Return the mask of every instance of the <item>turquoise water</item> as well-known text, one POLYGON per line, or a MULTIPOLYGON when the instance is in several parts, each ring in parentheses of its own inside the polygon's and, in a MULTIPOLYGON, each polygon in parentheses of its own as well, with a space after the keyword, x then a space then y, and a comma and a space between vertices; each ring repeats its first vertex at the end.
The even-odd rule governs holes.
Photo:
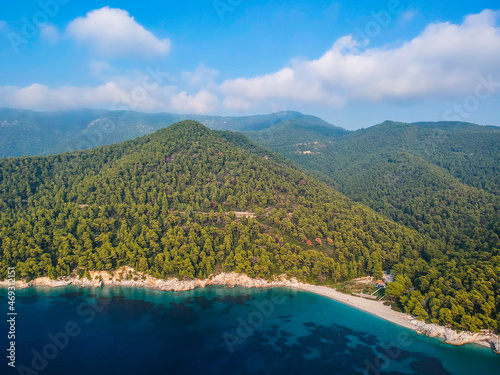
MULTIPOLYGON (((324 297, 300 291, 281 288, 261 290, 257 289, 212 287, 179 293, 133 288, 116 288, 106 287, 98 289, 70 287, 52 289, 38 287, 17 291, 16 352, 16 370, 7 366, 7 358, 2 365, 2 374, 217 374, 484 374, 500 374, 500 357, 488 349, 473 345, 458 347, 443 344, 438 340, 420 336, 411 331, 324 297)), ((3 291, 0 301, 7 311, 7 299, 3 291)), ((8 349, 7 336, 3 334, 4 347, 8 349)))

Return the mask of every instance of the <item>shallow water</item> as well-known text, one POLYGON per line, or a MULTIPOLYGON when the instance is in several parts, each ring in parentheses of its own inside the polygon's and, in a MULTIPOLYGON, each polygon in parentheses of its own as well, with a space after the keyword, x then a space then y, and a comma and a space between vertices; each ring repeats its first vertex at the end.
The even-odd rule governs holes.
MULTIPOLYGON (((98 289, 73 287, 55 288, 38 287, 17 291, 16 354, 16 370, 9 368, 5 358, 1 373, 50 374, 108 374, 317 374, 500 374, 500 357, 488 349, 473 345, 458 347, 443 344, 438 340, 420 336, 411 331, 324 297, 301 291, 281 288, 261 290, 257 289, 212 287, 179 293, 146 289, 105 287, 98 289)), ((7 310, 7 300, 3 292, 0 301, 7 310)), ((5 333, 2 345, 8 349, 5 333)))

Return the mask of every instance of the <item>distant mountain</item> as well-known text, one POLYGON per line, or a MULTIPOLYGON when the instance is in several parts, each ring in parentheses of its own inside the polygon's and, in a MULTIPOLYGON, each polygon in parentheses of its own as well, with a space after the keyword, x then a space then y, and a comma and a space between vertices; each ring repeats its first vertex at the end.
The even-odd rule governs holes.
POLYGON ((264 130, 256 132, 246 131, 245 135, 257 142, 264 145, 269 144, 274 144, 278 143, 284 146, 290 145, 302 142, 314 142, 318 137, 327 138, 338 138, 350 133, 346 130, 328 123, 321 119, 313 116, 302 116, 298 118, 288 119, 280 122, 264 130))
POLYGON ((293 111, 283 111, 265 115, 241 116, 226 116, 228 117, 216 116, 193 115, 185 116, 203 124, 213 130, 226 130, 247 132, 248 131, 257 131, 266 129, 285 120, 298 119, 317 119, 317 121, 324 121, 318 118, 293 111))
POLYGON ((40 154, 62 143, 67 141, 86 129, 89 124, 96 119, 104 115, 106 111, 92 110, 83 110, 68 112, 37 112, 25 110, 9 109, 0 109, 0 157, 28 155, 33 155, 40 154))
POLYGON ((382 148, 386 147, 392 150, 398 150, 407 151, 422 158, 428 162, 444 168, 454 177, 458 178, 461 182, 495 194, 500 195, 500 170, 497 165, 500 158, 500 127, 484 126, 466 123, 447 122, 427 123, 417 123, 422 125, 408 124, 386 121, 380 125, 357 132, 352 138, 347 138, 346 142, 370 142, 372 148, 382 148))
POLYGON ((439 122, 417 122, 413 123, 413 124, 423 128, 434 129, 452 132, 460 131, 461 132, 489 132, 493 131, 498 132, 500 131, 500 127, 496 126, 477 125, 472 123, 451 121, 443 121, 439 122))
MULTIPOLYGON (((311 170, 318 170, 328 174, 333 178, 342 170, 352 170, 355 165, 361 163, 367 167, 375 155, 383 155, 388 160, 401 152, 409 153, 420 158, 428 163, 441 167, 461 182, 495 194, 500 194, 500 170, 497 165, 500 158, 500 128, 492 126, 483 126, 466 123, 447 122, 410 124, 388 121, 369 128, 362 129, 339 136, 326 133, 329 128, 324 126, 320 131, 310 128, 306 131, 294 126, 276 126, 263 131, 245 133, 253 140, 279 153, 311 170)), ((337 177, 338 183, 343 179, 337 177)))
POLYGON ((212 129, 221 130, 244 131, 253 131, 265 129, 285 120, 303 118, 309 121, 314 117, 291 111, 280 112, 267 115, 262 115, 239 117, 230 117, 160 113, 149 114, 131 111, 79 110, 52 112, 38 112, 26 110, 8 109, 0 109, 0 157, 10 157, 14 156, 52 154, 67 151, 86 149, 124 141, 148 134, 177 122, 188 119, 197 120, 212 129))

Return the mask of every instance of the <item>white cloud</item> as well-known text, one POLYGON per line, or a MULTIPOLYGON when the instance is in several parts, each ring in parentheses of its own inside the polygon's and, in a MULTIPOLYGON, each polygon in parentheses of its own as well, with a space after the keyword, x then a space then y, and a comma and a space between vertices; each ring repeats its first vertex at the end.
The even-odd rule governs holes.
POLYGON ((0 87, 0 102, 4 105, 15 107, 39 109, 49 110, 52 109, 61 109, 99 106, 100 103, 111 102, 123 94, 123 90, 116 84, 111 82, 95 88, 83 88, 79 87, 65 86, 55 89, 51 89, 45 85, 35 84, 21 88, 12 86, 0 87))
POLYGON ((88 12, 86 16, 77 18, 70 23, 67 28, 67 35, 71 38, 82 43, 89 45, 97 53, 102 56, 109 57, 125 56, 148 57, 165 55, 169 52, 171 44, 170 39, 159 39, 152 33, 139 24, 131 17, 127 11, 120 9, 106 7, 88 12))
MULTIPOLYGON (((500 80, 500 29, 497 25, 500 13, 486 10, 478 14, 467 16, 461 24, 434 23, 426 27, 420 35, 396 47, 373 48, 362 51, 356 50, 356 42, 351 35, 339 38, 330 49, 317 59, 293 59, 287 67, 275 72, 260 76, 227 80, 220 84, 215 83, 220 72, 201 64, 192 72, 183 72, 176 76, 156 69, 148 68, 144 71, 121 71, 121 76, 116 76, 119 69, 100 59, 88 63, 89 71, 104 83, 96 87, 81 87, 67 86, 52 88, 39 84, 23 87, 0 87, 0 107, 5 106, 39 109, 57 109, 87 107, 149 111, 164 111, 204 113, 226 110, 237 112, 259 109, 260 110, 289 108, 357 108, 368 103, 379 105, 399 105, 402 101, 413 104, 426 102, 436 106, 438 101, 448 101, 474 94, 481 77, 497 85, 500 80)), ((138 28, 151 37, 152 45, 158 46, 159 40, 136 23, 125 11, 105 8, 90 13, 81 21, 96 25, 93 13, 102 11, 121 14, 116 19, 126 19, 131 29, 138 28)), ((137 52, 146 48, 144 41, 139 48, 137 35, 126 34, 128 43, 109 46, 115 56, 130 50, 137 52)), ((94 48, 104 48, 113 41, 114 33, 107 33, 104 39, 96 31, 94 48)))
POLYGON ((35 84, 25 87, 5 86, 0 88, 0 106, 46 110, 55 110, 87 107, 92 108, 125 109, 143 111, 165 111, 199 113, 209 113, 215 111, 218 106, 218 99, 216 95, 206 90, 201 90, 191 93, 179 90, 176 86, 161 86, 152 82, 145 77, 139 81, 130 81, 125 78, 115 81, 111 81, 97 87, 86 87, 64 86, 57 88, 52 88, 39 84, 35 84))
POLYGON ((225 107, 231 110, 236 111, 246 111, 251 108, 252 103, 249 101, 237 96, 229 96, 224 99, 223 104, 225 107))
POLYGON ((43 24, 41 25, 40 26, 40 35, 43 40, 48 41, 48 42, 53 44, 57 42, 58 41, 60 37, 58 29, 53 25, 51 24, 43 24))
POLYGON ((219 108, 219 99, 215 92, 219 89, 213 81, 218 72, 202 64, 193 72, 186 71, 175 77, 170 73, 162 70, 160 66, 146 68, 145 71, 129 70, 126 75, 115 75, 117 69, 108 62, 100 60, 94 60, 87 64, 90 73, 105 83, 96 87, 61 86, 57 88, 53 88, 37 83, 24 87, 8 86, 0 87, 0 107, 13 107, 46 110, 68 109, 85 107, 145 111, 169 111, 185 113, 212 113, 219 108))
POLYGON ((448 22, 431 24, 417 37, 396 48, 372 48, 359 53, 353 52, 356 43, 351 35, 339 38, 327 52, 317 60, 300 60, 292 61, 290 66, 274 73, 250 78, 239 78, 223 82, 219 89, 225 94, 224 104, 227 108, 238 110, 260 105, 267 102, 310 103, 338 107, 354 101, 411 100, 426 98, 454 98, 469 94, 477 87, 479 77, 493 76, 500 81, 500 28, 496 26, 499 13, 489 10, 485 10, 478 14, 467 16, 460 26, 448 22))
POLYGON ((170 100, 169 108, 175 108, 175 111, 182 112, 207 113, 213 112, 217 106, 218 99, 216 95, 206 90, 202 90, 192 96, 183 91, 172 96, 170 100))
POLYGON ((196 70, 191 72, 187 71, 182 72, 182 80, 186 82, 190 87, 205 87, 205 88, 213 86, 215 80, 219 74, 217 70, 207 67, 202 63, 196 69, 196 70))

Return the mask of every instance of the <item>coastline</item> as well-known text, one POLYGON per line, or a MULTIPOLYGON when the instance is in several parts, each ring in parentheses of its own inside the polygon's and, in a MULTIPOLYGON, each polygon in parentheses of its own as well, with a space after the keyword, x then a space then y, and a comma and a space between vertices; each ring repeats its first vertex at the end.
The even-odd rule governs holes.
MULTIPOLYGON (((102 271, 90 271, 90 279, 74 275, 53 280, 47 277, 38 278, 29 282, 22 280, 16 282, 16 289, 22 289, 37 286, 62 287, 71 285, 76 286, 97 288, 103 286, 122 286, 146 288, 167 291, 173 291, 177 292, 191 290, 199 287, 203 288, 209 285, 217 285, 230 287, 239 286, 250 288, 268 288, 273 287, 290 288, 320 295, 350 306, 421 334, 431 337, 435 337, 443 339, 445 343, 453 345, 461 345, 472 343, 491 348, 496 354, 500 354, 500 337, 489 331, 483 331, 476 333, 466 331, 458 332, 452 329, 434 324, 429 324, 418 320, 410 315, 392 310, 390 306, 386 306, 381 302, 365 299, 361 297, 344 294, 326 286, 320 286, 303 283, 293 278, 289 278, 285 275, 275 276, 273 281, 261 279, 254 279, 244 274, 238 274, 234 272, 211 275, 208 279, 180 280, 173 278, 164 280, 154 278, 141 272, 136 271, 130 267, 122 267, 114 272, 102 271)), ((9 287, 9 281, 0 281, 0 287, 9 287)))
POLYGON ((320 295, 334 300, 371 314, 393 323, 412 330, 416 330, 416 325, 412 323, 415 319, 410 315, 398 312, 393 310, 388 306, 384 305, 383 303, 372 300, 365 299, 361 297, 345 294, 326 286, 319 286, 307 284, 293 287, 296 289, 320 295))
POLYGON ((332 299, 388 321, 392 323, 415 331, 419 334, 424 334, 429 337, 443 339, 446 344, 450 344, 456 346, 460 346, 466 344, 477 344, 492 349, 496 354, 500 354, 499 336, 489 331, 483 331, 475 333, 467 331, 459 331, 435 324, 431 324, 420 321, 410 315, 392 310, 390 306, 387 306, 380 302, 359 297, 345 294, 328 287, 306 284, 291 287, 297 289, 316 294, 332 299))

